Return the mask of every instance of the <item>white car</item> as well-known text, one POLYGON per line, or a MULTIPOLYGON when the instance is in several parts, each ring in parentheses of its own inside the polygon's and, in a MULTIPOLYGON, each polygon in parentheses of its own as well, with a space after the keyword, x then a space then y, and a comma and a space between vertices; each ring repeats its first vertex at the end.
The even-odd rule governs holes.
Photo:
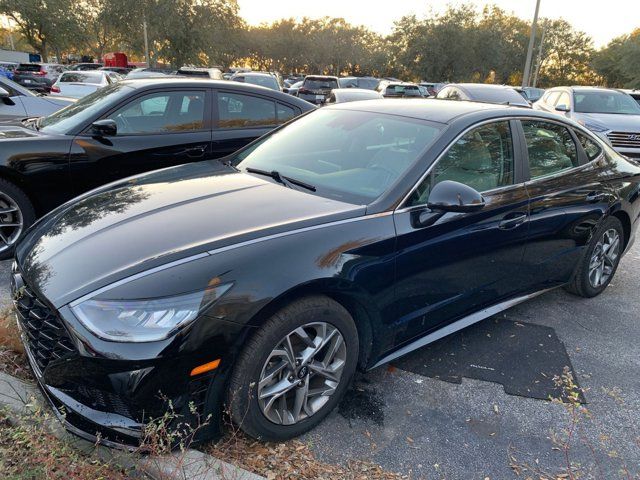
POLYGON ((51 89, 51 96, 61 96, 73 98, 81 98, 107 85, 120 81, 123 78, 115 72, 93 70, 95 71, 67 71, 62 73, 51 89))
POLYGON ((334 103, 339 103, 375 99, 380 99, 384 98, 382 94, 374 90, 363 89, 359 88, 340 88, 332 90, 325 103, 327 104, 334 103))

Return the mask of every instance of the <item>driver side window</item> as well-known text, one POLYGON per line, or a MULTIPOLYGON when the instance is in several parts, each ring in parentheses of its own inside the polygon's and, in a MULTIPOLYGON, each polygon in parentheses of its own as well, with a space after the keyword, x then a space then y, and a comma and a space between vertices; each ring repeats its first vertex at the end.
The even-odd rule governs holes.
POLYGON ((205 93, 201 91, 173 91, 169 92, 157 92, 139 97, 107 116, 117 123, 117 135, 175 133, 202 130, 204 126, 205 102, 205 93))
POLYGON ((434 185, 445 180, 452 180, 469 186, 480 192, 514 184, 514 158, 512 137, 509 121, 502 121, 481 126, 469 132, 452 145, 444 156, 440 159, 431 172, 412 194, 409 200, 408 206, 423 205, 427 203, 429 194, 434 185))

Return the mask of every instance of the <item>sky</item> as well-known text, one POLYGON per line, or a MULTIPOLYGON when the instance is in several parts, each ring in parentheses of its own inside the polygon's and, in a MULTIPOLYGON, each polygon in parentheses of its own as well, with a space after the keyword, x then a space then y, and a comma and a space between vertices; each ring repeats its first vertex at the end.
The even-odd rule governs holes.
MULTIPOLYGON (((488 4, 494 4, 530 22, 533 18, 535 7, 535 0, 470 0, 466 2, 447 0, 329 0, 314 1, 293 0, 238 0, 241 15, 249 24, 254 25, 290 17, 302 18, 304 16, 315 18, 326 16, 343 17, 350 23, 365 26, 381 34, 391 33, 394 21, 405 15, 415 14, 422 18, 431 9, 436 12, 443 12, 449 4, 473 3, 481 8, 488 4)), ((541 0, 540 16, 555 18, 563 18, 592 37, 597 48, 604 46, 612 39, 640 27, 640 0, 541 0)))

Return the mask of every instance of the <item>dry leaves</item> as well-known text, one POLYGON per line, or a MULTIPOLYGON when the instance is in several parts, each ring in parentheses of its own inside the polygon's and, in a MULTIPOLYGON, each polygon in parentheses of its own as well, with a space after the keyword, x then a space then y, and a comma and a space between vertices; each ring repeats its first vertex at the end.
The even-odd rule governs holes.
POLYGON ((240 432, 232 432, 216 444, 202 447, 209 453, 215 457, 242 467, 257 474, 265 476, 269 480, 293 480, 306 479, 329 480, 339 479, 352 480, 401 480, 409 477, 385 471, 380 466, 360 460, 351 460, 345 465, 335 465, 322 462, 316 459, 308 445, 298 440, 294 440, 284 443, 265 443, 253 440, 240 432))

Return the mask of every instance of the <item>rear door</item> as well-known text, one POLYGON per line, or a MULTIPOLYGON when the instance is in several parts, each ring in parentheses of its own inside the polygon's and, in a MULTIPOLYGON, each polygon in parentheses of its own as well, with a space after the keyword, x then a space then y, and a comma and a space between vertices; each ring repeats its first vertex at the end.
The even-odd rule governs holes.
POLYGON ((215 93, 213 100, 214 108, 214 123, 212 153, 214 158, 222 157, 230 154, 270 131, 277 126, 301 114, 301 109, 266 96, 262 96, 221 89, 215 93))
POLYGON ((561 122, 522 119, 519 123, 527 158, 525 173, 528 179, 526 184, 530 199, 530 232, 524 258, 525 270, 530 277, 530 285, 551 286, 569 281, 593 230, 607 211, 609 202, 616 195, 601 183, 600 170, 605 157, 598 144, 580 132, 578 137, 575 131, 561 122))
POLYGON ((167 167, 211 158, 211 131, 210 90, 205 88, 177 88, 148 91, 129 99, 101 118, 114 120, 118 128, 116 136, 103 137, 92 135, 90 126, 81 134, 74 138, 71 153, 71 174, 78 193, 112 181, 140 173, 167 167))
POLYGON ((499 120, 475 127, 458 139, 440 159, 410 197, 405 207, 395 212, 398 251, 397 262, 396 305, 398 333, 395 344, 402 344, 468 314, 512 296, 522 288, 521 273, 524 248, 528 233, 528 198, 522 175, 518 136, 513 134, 517 123, 507 120, 499 120), (471 213, 443 213, 429 210, 426 206, 430 192, 434 185, 443 180, 453 180, 471 187, 482 193, 486 203, 484 209, 471 213))

